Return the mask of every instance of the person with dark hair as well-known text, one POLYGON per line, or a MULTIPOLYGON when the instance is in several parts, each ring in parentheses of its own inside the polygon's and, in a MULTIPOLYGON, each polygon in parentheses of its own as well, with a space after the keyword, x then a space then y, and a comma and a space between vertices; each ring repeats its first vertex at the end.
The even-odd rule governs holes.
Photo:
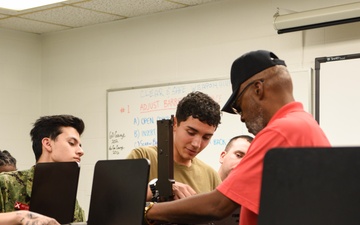
MULTIPOLYGON (((178 199, 190 196, 199 193, 209 192, 217 187, 221 181, 216 171, 211 167, 196 157, 209 143, 221 120, 221 113, 219 104, 206 94, 201 92, 191 92, 179 101, 173 123, 173 137, 174 145, 173 149, 174 171, 174 178, 175 182, 173 186, 174 199, 178 199)), ((157 179, 158 175, 157 146, 151 146, 149 147, 142 147, 134 149, 128 156, 129 159, 140 158, 146 158, 150 160, 150 175, 149 180, 157 179)), ((150 200, 156 193, 156 187, 150 181, 151 189, 148 189, 148 195, 147 199, 150 200)))
MULTIPOLYGON (((85 126, 83 121, 79 118, 69 115, 41 116, 35 123, 30 133, 33 151, 35 155, 36 163, 49 162, 65 162, 74 161, 80 163, 82 157, 84 153, 81 143, 80 137, 84 130, 85 126)), ((0 174, 0 212, 12 212, 12 211, 28 209, 31 201, 31 191, 34 173, 35 165, 28 170, 16 171, 8 172, 0 174)), ((74 222, 84 222, 85 220, 84 212, 76 201, 74 216, 74 222)))
POLYGON ((220 177, 222 181, 226 178, 229 174, 240 162, 247 152, 250 145, 253 139, 254 138, 248 135, 239 135, 230 139, 224 150, 221 152, 219 161, 221 165, 218 171, 220 177))
POLYGON ((37 162, 48 162, 71 161, 76 161, 80 162, 80 158, 84 153, 81 147, 80 137, 83 132, 85 128, 84 122, 79 118, 69 115, 55 115, 53 116, 45 116, 38 119, 35 123, 33 128, 30 132, 32 142, 32 146, 36 161, 37 162), (68 136, 68 140, 65 142, 59 142, 59 146, 55 145, 56 141, 60 135, 68 136), (72 147, 76 147, 76 153, 74 157, 73 152, 67 150, 63 144, 68 145, 72 147), (59 152, 55 151, 54 155, 52 151, 55 146, 55 150, 59 150, 59 152))
POLYGON ((239 225, 256 225, 258 221, 262 175, 263 161, 265 155, 270 149, 280 147, 329 147, 330 144, 326 136, 313 116, 304 110, 302 103, 295 101, 293 94, 293 86, 291 77, 284 61, 280 59, 272 52, 264 50, 259 50, 246 53, 233 62, 231 69, 232 94, 221 110, 226 112, 239 115, 242 122, 244 122, 249 132, 255 136, 245 156, 224 181, 214 190, 210 192, 196 195, 174 201, 156 203, 147 203, 144 214, 146 220, 150 225, 159 222, 166 222, 182 224, 189 224, 209 222, 222 219, 231 214, 237 207, 241 206, 239 225))
POLYGON ((0 173, 2 172, 6 172, 13 171, 17 170, 16 163, 16 159, 6 150, 0 150, 0 173))

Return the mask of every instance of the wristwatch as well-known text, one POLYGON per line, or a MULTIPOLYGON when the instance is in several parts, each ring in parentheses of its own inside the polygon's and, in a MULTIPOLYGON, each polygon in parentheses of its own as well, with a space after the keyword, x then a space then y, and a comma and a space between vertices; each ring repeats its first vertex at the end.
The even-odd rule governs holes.
POLYGON ((150 189, 152 193, 153 196, 151 200, 153 202, 158 202, 159 193, 156 187, 156 183, 158 179, 156 178, 152 179, 149 183, 150 189))
POLYGON ((154 225, 155 223, 155 221, 149 220, 147 218, 147 212, 152 208, 155 203, 156 202, 146 202, 144 213, 144 219, 146 223, 146 224, 150 225, 154 225))

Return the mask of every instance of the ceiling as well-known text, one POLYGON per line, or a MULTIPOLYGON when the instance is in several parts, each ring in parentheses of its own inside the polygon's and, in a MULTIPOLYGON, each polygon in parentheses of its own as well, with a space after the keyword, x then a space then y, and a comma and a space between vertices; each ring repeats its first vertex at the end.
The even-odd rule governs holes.
POLYGON ((145 15, 177 9, 194 6, 211 2, 220 1, 218 0, 68 0, 68 1, 22 11, 14 11, 0 8, 0 28, 10 29, 33 33, 40 34, 82 27, 97 24, 120 20, 145 15))

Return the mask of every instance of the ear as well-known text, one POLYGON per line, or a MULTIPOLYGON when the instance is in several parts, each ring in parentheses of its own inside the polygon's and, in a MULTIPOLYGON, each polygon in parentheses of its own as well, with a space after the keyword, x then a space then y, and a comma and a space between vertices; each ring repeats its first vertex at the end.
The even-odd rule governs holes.
POLYGON ((226 152, 224 151, 222 151, 220 157, 219 161, 222 165, 223 162, 224 156, 225 158, 226 152))
POLYGON ((255 84, 255 90, 254 88, 255 94, 260 100, 264 98, 264 82, 262 81, 257 81, 255 84))
POLYGON ((42 139, 42 149, 44 149, 49 152, 53 151, 52 150, 51 143, 50 144, 51 140, 51 139, 47 137, 46 137, 42 139))
POLYGON ((177 127, 177 119, 178 118, 174 117, 173 122, 173 131, 176 131, 177 127))

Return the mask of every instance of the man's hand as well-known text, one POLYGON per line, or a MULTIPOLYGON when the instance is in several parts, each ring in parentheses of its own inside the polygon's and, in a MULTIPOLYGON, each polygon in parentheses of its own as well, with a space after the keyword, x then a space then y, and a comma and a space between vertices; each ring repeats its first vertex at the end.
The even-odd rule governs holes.
POLYGON ((190 196, 198 194, 188 185, 183 183, 177 182, 176 181, 173 185, 173 188, 174 200, 179 199, 185 198, 190 196))

